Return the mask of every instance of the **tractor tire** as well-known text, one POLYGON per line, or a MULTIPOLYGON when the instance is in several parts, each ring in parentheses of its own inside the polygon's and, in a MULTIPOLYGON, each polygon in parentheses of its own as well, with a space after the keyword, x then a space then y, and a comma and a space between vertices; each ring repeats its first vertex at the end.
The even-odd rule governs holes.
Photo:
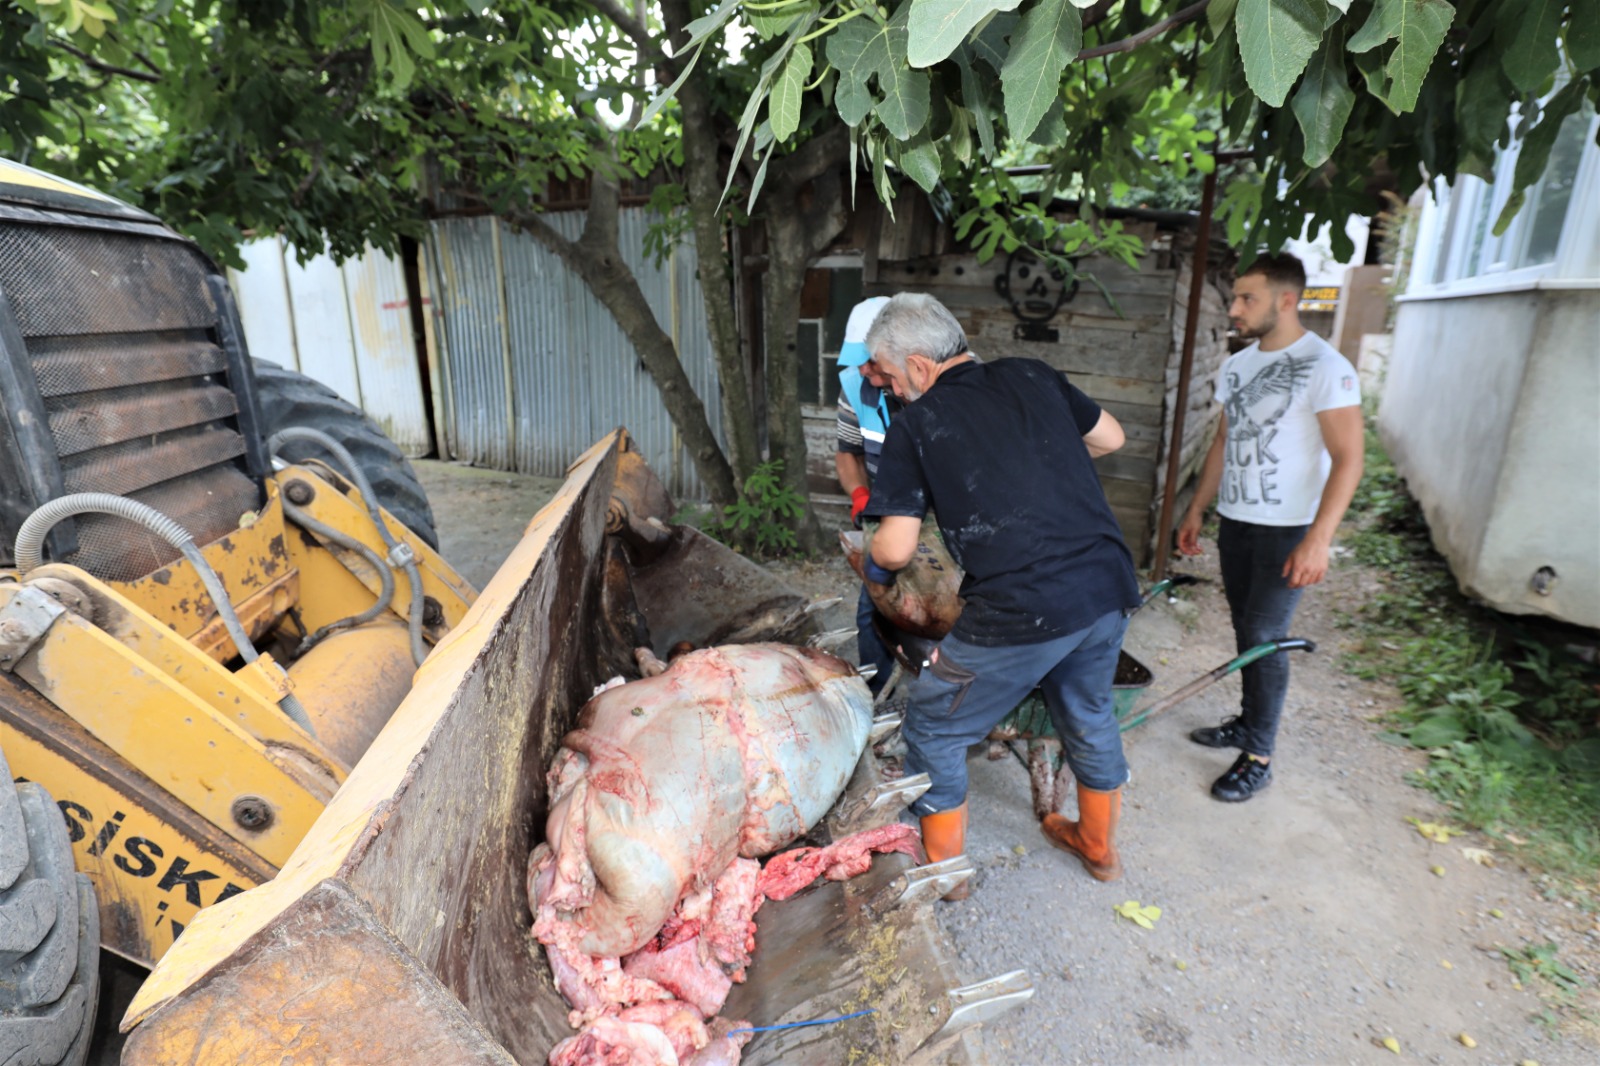
POLYGON ((90 878, 76 871, 64 816, 46 791, 34 782, 14 784, 9 768, 0 754, 0 1061, 15 1066, 83 1066, 89 1054, 99 990, 99 910, 90 878))
MULTIPOLYGON (((359 464, 371 484, 379 504, 434 549, 439 545, 431 508, 415 471, 398 448, 363 411, 339 397, 333 390, 307 376, 256 358, 254 368, 262 436, 267 439, 284 428, 301 427, 318 430, 337 439, 359 464)), ((315 445, 297 441, 285 445, 280 455, 289 462, 314 458, 332 460, 315 445)))

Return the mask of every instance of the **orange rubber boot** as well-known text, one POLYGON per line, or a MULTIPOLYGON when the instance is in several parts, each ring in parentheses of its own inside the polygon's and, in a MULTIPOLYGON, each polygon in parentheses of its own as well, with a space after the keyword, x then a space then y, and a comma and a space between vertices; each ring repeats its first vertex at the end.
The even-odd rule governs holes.
POLYGON ((1080 821, 1073 822, 1056 813, 1047 814, 1041 825, 1042 832, 1053 845, 1077 856, 1091 876, 1101 881, 1112 881, 1121 877, 1123 871, 1115 844, 1115 835, 1120 816, 1121 788, 1106 793, 1089 789, 1080 783, 1077 788, 1080 821))
MULTIPOLYGON (((920 826, 924 849, 929 863, 933 863, 964 854, 964 842, 968 819, 968 807, 965 801, 956 808, 921 817, 920 826)), ((942 898, 947 901, 957 901, 967 899, 970 893, 970 879, 963 882, 942 898)))

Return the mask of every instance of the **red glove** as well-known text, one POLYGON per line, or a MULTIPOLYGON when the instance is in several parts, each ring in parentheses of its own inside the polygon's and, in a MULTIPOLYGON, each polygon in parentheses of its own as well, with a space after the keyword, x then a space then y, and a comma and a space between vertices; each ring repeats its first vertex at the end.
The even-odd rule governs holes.
POLYGON ((851 521, 858 529, 860 525, 860 516, 867 505, 870 497, 869 489, 864 486, 860 486, 851 491, 851 521))

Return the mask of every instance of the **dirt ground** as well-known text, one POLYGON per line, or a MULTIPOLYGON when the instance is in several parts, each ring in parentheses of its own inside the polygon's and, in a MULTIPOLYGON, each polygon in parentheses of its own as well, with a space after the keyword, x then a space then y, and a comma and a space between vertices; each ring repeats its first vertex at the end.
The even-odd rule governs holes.
MULTIPOLYGON (((1563 961, 1591 977, 1600 972, 1600 926, 1594 915, 1546 896, 1540 881, 1497 853, 1490 867, 1472 862, 1462 849, 1493 847, 1473 834, 1432 843, 1405 820, 1445 821, 1443 808, 1404 779, 1425 756, 1381 741, 1376 719, 1398 702, 1392 688, 1351 678, 1339 666, 1351 638, 1336 625, 1383 577, 1340 562, 1326 584, 1303 599, 1293 634, 1317 641, 1317 652, 1298 656, 1270 789, 1245 805, 1218 804, 1206 791, 1233 755, 1192 745, 1186 732, 1237 710, 1238 678, 1226 679, 1125 737, 1134 777, 1126 792, 1119 842, 1127 875, 1116 884, 1100 885, 1039 835, 1023 767, 1011 757, 992 762, 973 749, 969 853, 978 870, 970 900, 938 908, 967 981, 1025 968, 1037 995, 984 1034, 990 1062, 1012 1064, 1114 1063, 1386 1063, 1397 1057, 1381 1041, 1396 1039, 1399 1059, 1437 1063, 1600 1063, 1594 1029, 1534 1020, 1546 1009, 1535 986, 1518 987, 1499 949, 1554 941, 1563 961), (1129 899, 1162 908, 1152 930, 1141 929, 1112 910, 1129 899)), ((417 464, 438 520, 443 554, 481 585, 558 482, 422 461, 417 464)), ((1125 648, 1154 672, 1150 701, 1231 658, 1232 639, 1212 551, 1184 567, 1209 581, 1177 603, 1158 600, 1135 617, 1125 648)), ((855 597, 853 579, 841 559, 784 565, 783 573, 807 595, 855 597)), ((829 614, 833 625, 851 624, 843 605, 829 614)))

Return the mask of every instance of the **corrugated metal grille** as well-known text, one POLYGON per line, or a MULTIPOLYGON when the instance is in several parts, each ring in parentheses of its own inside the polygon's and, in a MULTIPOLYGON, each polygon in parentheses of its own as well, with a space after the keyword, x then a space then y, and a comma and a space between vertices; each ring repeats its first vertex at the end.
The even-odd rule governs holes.
POLYGON ((207 273, 205 261, 195 249, 183 242, 100 231, 24 225, 0 226, 0 282, 10 296, 24 337, 211 327, 217 312, 203 283, 195 283, 207 273))
POLYGON ((361 257, 336 264, 324 253, 301 264, 296 250, 275 236, 249 242, 240 250, 248 269, 229 273, 251 355, 298 371, 335 390, 342 398, 360 407, 407 456, 421 456, 433 451, 405 266, 399 259, 369 247, 361 257))
MULTIPOLYGON (((23 335, 29 364, 44 403, 66 490, 110 492, 143 500, 178 521, 202 544, 236 528, 240 515, 259 506, 260 490, 238 462, 246 447, 236 422, 237 400, 226 379, 227 359, 215 335, 218 313, 206 282, 213 268, 193 246, 166 238, 58 226, 0 225, 0 278, 23 335)), ((79 549, 70 561, 107 580, 133 580, 177 558, 179 552, 124 520, 84 515, 76 520, 79 549)))
MULTIPOLYGON (((447 438, 454 458, 492 467, 548 476, 562 476, 570 463, 598 437, 620 425, 630 430, 651 466, 679 497, 698 498, 705 494, 651 378, 615 320, 579 278, 537 240, 487 218, 447 219, 434 223, 432 252, 439 280, 447 399, 447 438)), ((659 323, 677 342, 679 357, 721 440, 719 387, 691 243, 681 244, 667 262, 657 264, 643 249, 653 217, 646 208, 623 208, 619 220, 619 243, 659 323)), ((581 234, 583 211, 547 214, 546 221, 569 240, 581 234)))
POLYGON ((225 385, 201 379, 174 384, 169 391, 137 386, 94 393, 45 400, 52 433, 60 456, 66 457, 93 449, 232 416, 238 411, 235 396, 225 385))
POLYGON ((77 392, 153 383, 222 372, 227 362, 222 350, 200 331, 173 331, 142 335, 128 334, 72 337, 36 338, 28 344, 30 358, 41 395, 47 399, 77 392))
POLYGON ((244 455, 244 440, 239 434, 212 424, 137 439, 61 459, 66 492, 95 491, 128 494, 218 462, 244 455))

